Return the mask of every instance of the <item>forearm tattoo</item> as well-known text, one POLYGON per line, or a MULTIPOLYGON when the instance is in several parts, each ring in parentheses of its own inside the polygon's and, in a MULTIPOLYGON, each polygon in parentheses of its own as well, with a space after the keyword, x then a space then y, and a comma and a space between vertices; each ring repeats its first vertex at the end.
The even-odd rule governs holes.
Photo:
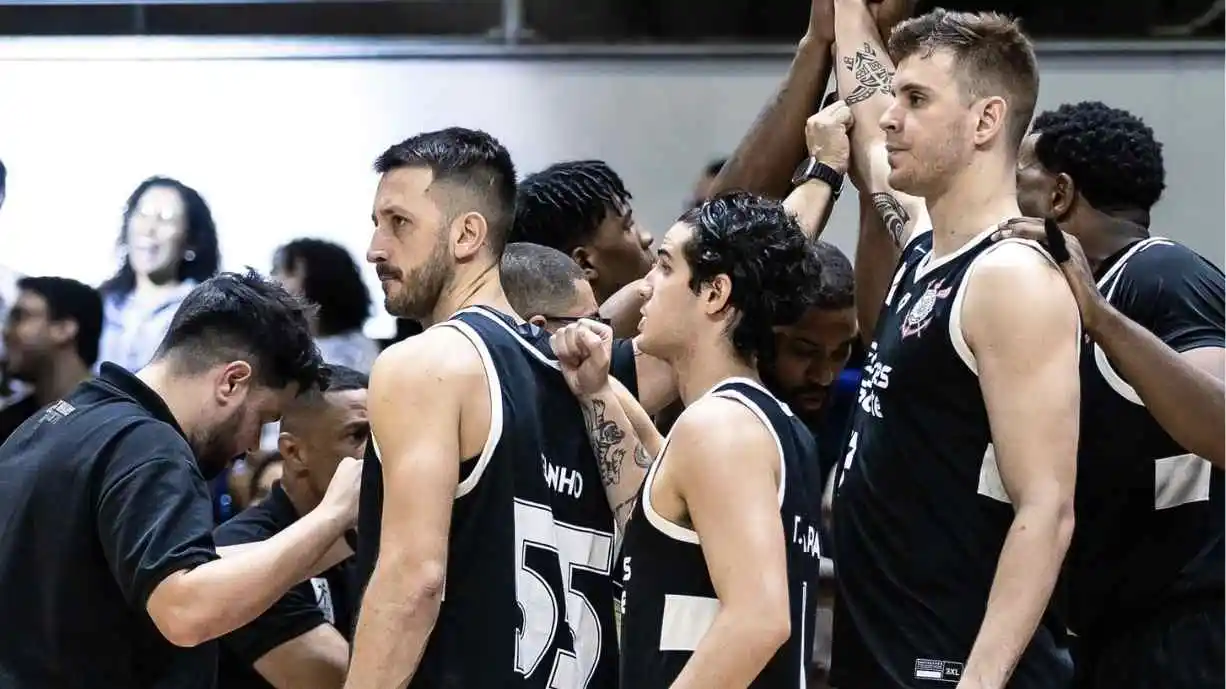
POLYGON ((614 509, 615 524, 623 525, 629 520, 638 496, 635 494, 625 500, 614 509))
POLYGON ((877 94, 891 95, 893 74, 879 60, 875 51, 869 43, 864 43, 862 48, 851 57, 845 57, 843 61, 847 69, 852 72, 857 83, 854 89, 844 100, 848 106, 865 101, 877 94))
POLYGON ((871 194, 870 200, 881 217, 895 245, 900 247, 906 226, 910 219, 906 211, 892 194, 881 192, 871 194))
POLYGON ((627 451, 618 445, 627 437, 625 431, 614 422, 606 417, 606 402, 595 398, 587 404, 582 405, 584 418, 591 445, 596 457, 602 482, 606 486, 616 485, 621 479, 621 466, 627 451))

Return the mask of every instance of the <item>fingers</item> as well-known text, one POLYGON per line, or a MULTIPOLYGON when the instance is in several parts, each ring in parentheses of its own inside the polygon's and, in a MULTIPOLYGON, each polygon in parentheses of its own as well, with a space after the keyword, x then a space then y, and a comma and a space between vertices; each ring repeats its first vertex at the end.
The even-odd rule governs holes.
POLYGON ((845 127, 849 127, 853 122, 853 118, 851 110, 843 100, 837 100, 832 103, 820 111, 809 118, 808 122, 810 126, 826 126, 835 125, 845 127))
POLYGON ((1070 259, 1070 254, 1067 247, 1064 234, 1060 229, 1056 221, 1049 218, 1045 221, 1044 226, 1048 248, 1054 260, 1058 263, 1064 263, 1070 259))
POLYGON ((1016 238, 1036 241, 1046 246, 1053 259, 1058 263, 1063 263, 1071 259, 1066 236, 1054 219, 1018 218, 1013 218, 1002 223, 993 235, 994 240, 1009 238, 1016 238))
POLYGON ((590 333, 594 334, 597 338, 595 343, 598 347, 601 341, 611 341, 613 338, 613 330, 611 326, 601 322, 589 319, 580 319, 575 325, 590 333))
POLYGON ((583 350, 579 347, 576 341, 577 328, 575 323, 561 328, 551 337, 551 347, 560 363, 569 366, 579 366, 585 357, 583 350))

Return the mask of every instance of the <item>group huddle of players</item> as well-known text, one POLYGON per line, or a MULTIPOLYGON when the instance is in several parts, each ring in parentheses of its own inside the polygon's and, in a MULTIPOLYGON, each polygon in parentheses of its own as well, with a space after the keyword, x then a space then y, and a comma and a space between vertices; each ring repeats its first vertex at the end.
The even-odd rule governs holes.
MULTIPOLYGON (((1033 119, 1039 73, 1032 45, 1014 21, 1000 15, 937 11, 899 23, 883 42, 882 17, 907 4, 815 0, 809 37, 834 64, 840 99, 807 121, 807 152, 783 203, 744 191, 720 194, 684 214, 662 239, 646 283, 634 354, 666 364, 683 409, 664 438, 611 365, 613 329, 589 318, 546 332, 516 319, 496 276, 512 210, 514 170, 506 150, 486 134, 457 128, 419 135, 393 147, 380 160, 372 249, 390 313, 433 325, 383 354, 371 375, 371 425, 357 559, 364 587, 346 687, 805 687, 811 662, 824 556, 836 563, 831 685, 841 688, 1221 687, 1223 674, 1222 425, 1223 280, 1221 270, 1176 242, 1148 236, 1150 200, 1111 189, 1064 130, 1089 118, 1120 127, 1120 111, 1084 103, 1033 119), (847 173, 866 207, 856 265, 857 303, 868 354, 844 452, 831 476, 818 471, 814 435, 770 386, 778 345, 817 299, 823 267, 814 245, 847 173), (821 494, 833 492, 832 524, 823 526, 821 494)), ((1144 169, 1153 132, 1127 116, 1114 141, 1126 166, 1144 169)))

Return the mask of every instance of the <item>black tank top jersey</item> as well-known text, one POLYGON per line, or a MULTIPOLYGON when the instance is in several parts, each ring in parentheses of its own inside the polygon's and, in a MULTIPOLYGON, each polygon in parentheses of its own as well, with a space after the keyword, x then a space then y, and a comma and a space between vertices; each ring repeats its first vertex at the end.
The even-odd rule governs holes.
MULTIPOLYGON (((838 574, 838 593, 833 632, 831 683, 841 689, 892 689, 900 687, 946 687, 956 685, 984 615, 1000 551, 1014 514, 1000 480, 992 449, 988 418, 971 351, 962 336, 960 311, 968 272, 979 257, 1008 241, 992 242, 989 229, 954 252, 934 259, 930 232, 910 240, 882 308, 866 361, 846 452, 838 470, 833 517, 833 554, 838 574)), ((1040 625, 1008 685, 1012 689, 1061 689, 1071 680, 1071 664, 1063 646, 1063 627, 1050 617, 1040 625)))
MULTIPOLYGON (((480 353, 491 388, 491 434, 480 456, 463 463, 452 514, 445 589, 439 616, 409 689, 470 689, 518 687, 548 689, 581 687, 575 674, 574 645, 566 618, 567 593, 559 557, 559 539, 551 507, 553 493, 542 469, 544 419, 535 366, 511 320, 487 308, 471 307, 435 326, 459 329, 480 353)), ((360 559, 364 587, 377 558, 382 485, 376 438, 372 437, 367 457, 376 470, 363 472, 363 495, 359 527, 360 559)))
MULTIPOLYGON (((718 611, 719 604, 696 532, 667 521, 651 507, 650 490, 656 469, 667 459, 668 438, 650 470, 626 529, 623 551, 622 686, 627 689, 666 689, 670 687, 702 639, 718 611)), ((785 689, 803 687, 812 653, 819 570, 820 493, 814 493, 810 467, 817 467, 815 441, 806 427, 786 406, 757 383, 746 379, 727 379, 706 394, 734 399, 754 412, 775 438, 781 459, 780 512, 786 538, 791 615, 791 636, 750 686, 756 688, 785 689)))
MULTIPOLYGON (((1070 626, 1088 645, 1190 599, 1204 599, 1220 610, 1224 584, 1223 533, 1223 472, 1179 446, 1156 422, 1135 392, 1113 367, 1100 347, 1087 340, 1082 353, 1082 412, 1077 495, 1077 527, 1066 564, 1070 626)), ((1223 273, 1216 267, 1184 246, 1159 237, 1134 243, 1100 269, 1099 289, 1121 313, 1143 326, 1178 351, 1223 346, 1223 273)))

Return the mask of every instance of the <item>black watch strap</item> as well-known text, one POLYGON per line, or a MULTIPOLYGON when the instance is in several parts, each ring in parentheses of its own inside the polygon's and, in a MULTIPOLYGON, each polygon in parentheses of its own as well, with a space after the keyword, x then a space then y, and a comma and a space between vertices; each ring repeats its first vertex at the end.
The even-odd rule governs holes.
POLYGON ((792 179, 793 186, 798 186, 812 180, 818 180, 824 182, 830 187, 833 197, 837 198, 841 192, 844 179, 844 175, 828 165, 819 161, 814 157, 810 156, 804 160, 796 170, 792 179))

